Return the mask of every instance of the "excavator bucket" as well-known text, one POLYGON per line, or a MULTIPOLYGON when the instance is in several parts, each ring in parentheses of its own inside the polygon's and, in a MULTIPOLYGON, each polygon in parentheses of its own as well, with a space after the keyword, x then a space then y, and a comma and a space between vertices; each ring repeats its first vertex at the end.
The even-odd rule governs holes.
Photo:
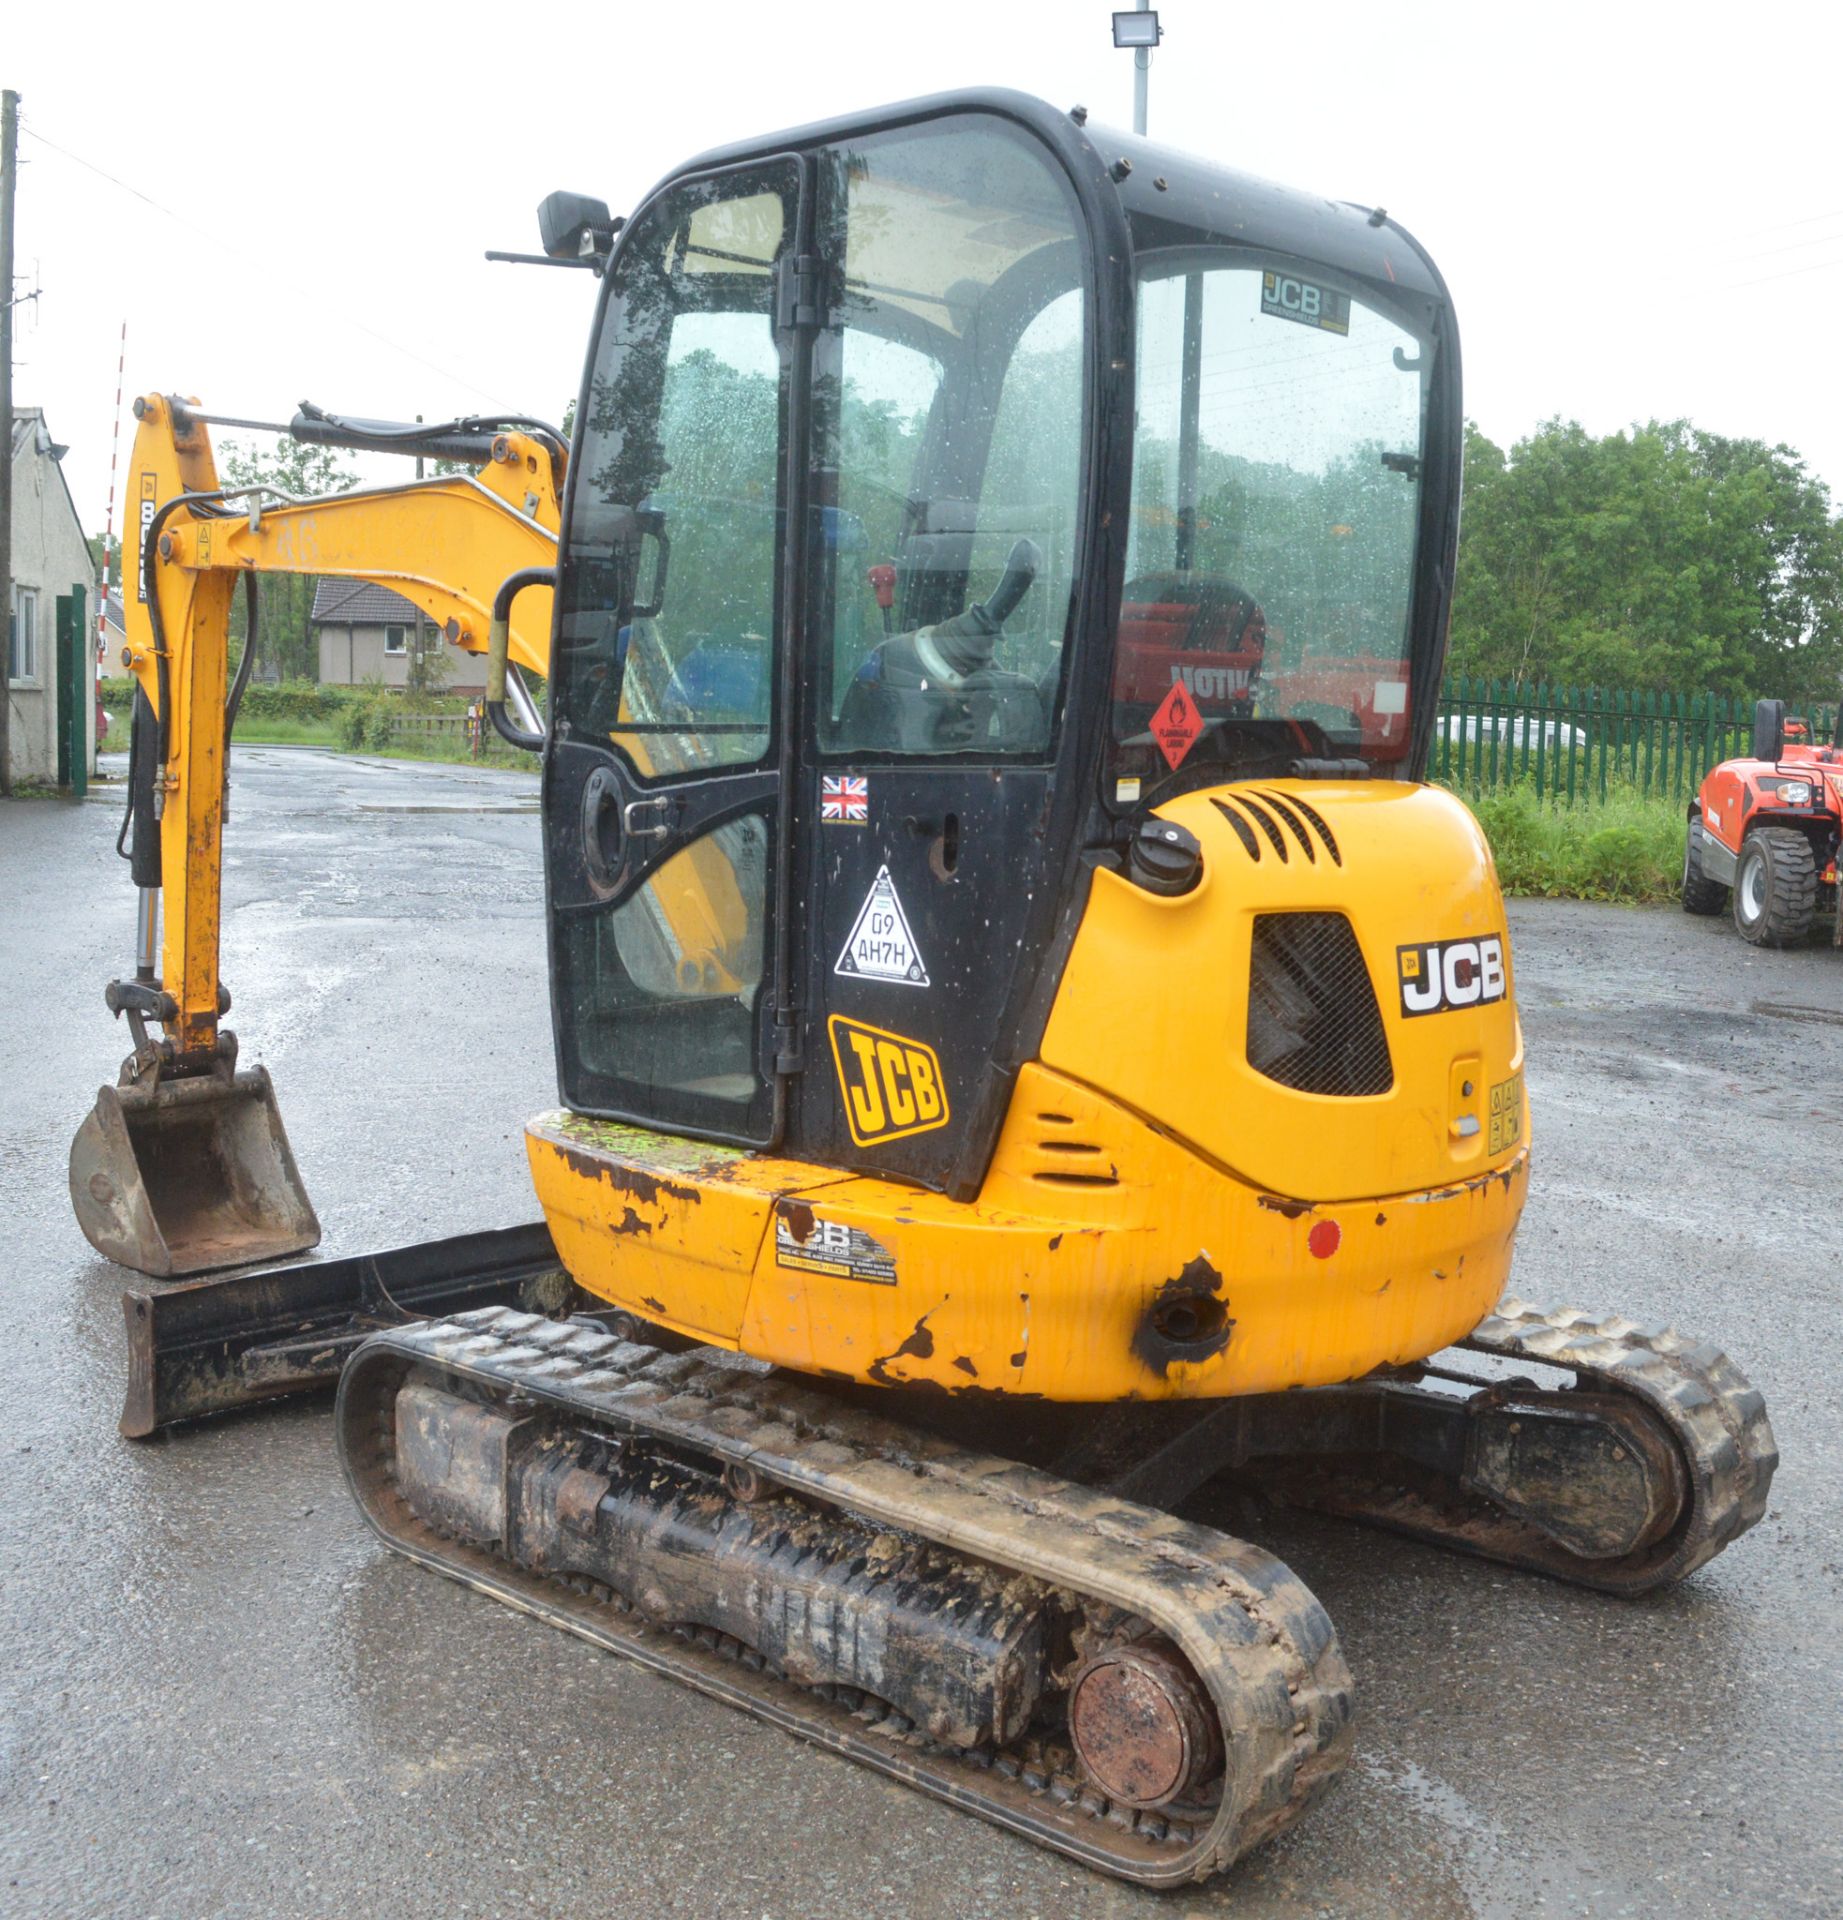
POLYGON ((107 1258, 154 1277, 184 1276, 266 1260, 315 1247, 322 1231, 300 1180, 267 1071, 259 1066, 233 1074, 103 1087, 71 1146, 70 1190, 79 1225, 93 1246, 107 1258))

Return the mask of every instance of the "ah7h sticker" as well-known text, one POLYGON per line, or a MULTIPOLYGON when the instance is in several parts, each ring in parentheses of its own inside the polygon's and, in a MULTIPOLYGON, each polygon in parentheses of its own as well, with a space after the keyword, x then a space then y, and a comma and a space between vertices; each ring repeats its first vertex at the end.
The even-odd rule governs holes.
POLYGON ((1504 998, 1508 987, 1503 936, 1491 935, 1479 938, 1405 945, 1398 949, 1398 975, 1402 1015, 1412 1017, 1495 1002, 1504 998))
POLYGON ((857 917, 833 970, 837 975, 882 980, 908 985, 929 987, 929 977, 887 866, 882 865, 857 917))

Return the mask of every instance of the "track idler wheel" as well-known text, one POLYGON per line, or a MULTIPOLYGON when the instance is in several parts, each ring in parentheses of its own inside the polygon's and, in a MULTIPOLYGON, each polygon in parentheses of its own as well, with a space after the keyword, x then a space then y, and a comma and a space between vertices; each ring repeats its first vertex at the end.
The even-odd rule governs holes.
POLYGON ((1667 1430, 1641 1403, 1613 1395, 1579 1392, 1546 1395, 1492 1390, 1486 1404, 1475 1406, 1469 1426, 1464 1484, 1586 1561, 1611 1560, 1634 1554, 1662 1539, 1686 1508, 1689 1490, 1683 1461, 1667 1430))
POLYGON ((1137 1809, 1152 1809, 1194 1799, 1221 1769, 1223 1754, 1218 1722, 1203 1685, 1187 1661, 1167 1641, 1152 1640, 1107 1647, 1081 1663, 1071 1681, 1068 1709, 1070 1739, 1085 1774, 1109 1799, 1137 1809))

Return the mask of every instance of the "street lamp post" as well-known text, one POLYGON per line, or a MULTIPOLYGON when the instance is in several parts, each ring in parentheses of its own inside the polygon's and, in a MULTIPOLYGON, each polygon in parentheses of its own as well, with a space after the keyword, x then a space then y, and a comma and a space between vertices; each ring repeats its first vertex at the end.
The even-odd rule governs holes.
POLYGON ((1147 131, 1147 101, 1151 50, 1163 39, 1158 13, 1150 8, 1149 0, 1136 0, 1135 9, 1128 11, 1115 11, 1112 16, 1114 46, 1133 51, 1135 71, 1134 132, 1143 138, 1147 131))

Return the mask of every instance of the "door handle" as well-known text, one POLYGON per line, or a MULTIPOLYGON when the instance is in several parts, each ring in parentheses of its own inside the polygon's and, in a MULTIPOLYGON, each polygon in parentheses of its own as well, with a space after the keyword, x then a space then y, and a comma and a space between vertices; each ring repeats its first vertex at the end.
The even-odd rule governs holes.
POLYGON ((622 809, 622 826, 624 834, 630 838, 667 838, 671 832, 673 820, 681 804, 675 797, 662 795, 628 802, 622 809), (641 816, 654 812, 661 816, 656 824, 640 825, 641 816))

